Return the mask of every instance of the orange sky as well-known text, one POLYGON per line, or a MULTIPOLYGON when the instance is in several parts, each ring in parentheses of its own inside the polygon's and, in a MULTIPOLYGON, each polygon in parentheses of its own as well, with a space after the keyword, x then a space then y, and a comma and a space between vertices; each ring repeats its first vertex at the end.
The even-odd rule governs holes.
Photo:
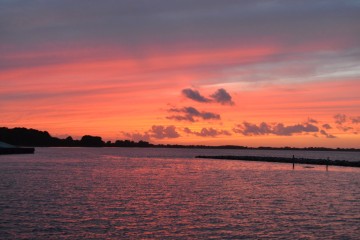
POLYGON ((360 30, 354 19, 360 8, 357 3, 346 5, 339 1, 330 1, 327 6, 312 4, 287 4, 280 6, 275 3, 265 5, 253 3, 221 4, 210 1, 207 9, 197 3, 182 3, 177 6, 172 6, 161 0, 162 8, 155 9, 147 5, 135 7, 132 3, 116 3, 112 6, 105 4, 98 8, 95 3, 84 8, 82 0, 73 7, 67 0, 60 4, 48 3, 41 6, 24 4, 20 7, 15 3, 0 3, 0 16, 3 22, 0 61, 0 127, 25 127, 49 131, 53 136, 78 138, 85 134, 100 135, 105 140, 128 139, 149 141, 155 143, 206 144, 210 145, 285 146, 303 147, 314 146, 360 148, 360 95, 359 40, 360 30), (129 9, 129 13, 120 14, 112 8, 129 9), (73 8, 83 9, 81 15, 71 14, 73 8))

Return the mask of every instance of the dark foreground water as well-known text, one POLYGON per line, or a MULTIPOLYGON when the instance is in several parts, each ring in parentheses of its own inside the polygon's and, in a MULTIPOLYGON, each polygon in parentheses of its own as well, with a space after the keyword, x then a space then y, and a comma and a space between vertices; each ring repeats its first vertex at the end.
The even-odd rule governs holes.
MULTIPOLYGON (((0 239, 179 239, 360 239, 360 168, 330 167, 328 172, 324 166, 296 166, 294 171, 291 164, 199 159, 191 158, 200 154, 238 154, 227 150, 171 149, 83 148, 38 148, 35 155, 0 156, 0 239)), ((318 153, 314 152, 305 154, 315 154, 332 157, 332 152, 318 153)), ((342 159, 353 156, 358 157, 356 153, 345 153, 342 159)))

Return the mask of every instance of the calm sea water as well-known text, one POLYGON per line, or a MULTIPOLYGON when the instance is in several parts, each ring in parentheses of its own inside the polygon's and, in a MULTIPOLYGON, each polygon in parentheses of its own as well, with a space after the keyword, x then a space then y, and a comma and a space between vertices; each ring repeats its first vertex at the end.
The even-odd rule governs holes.
MULTIPOLYGON (((201 159, 194 159, 193 156, 201 154, 211 155, 240 154, 249 155, 252 151, 226 150, 103 148, 38 148, 35 155, 26 155, 0 156, 0 239, 360 239, 360 168, 330 167, 328 172, 324 166, 296 166, 294 171, 291 164, 201 159)), ((255 155, 287 156, 286 154, 309 157, 352 160, 359 160, 359 153, 339 152, 312 152, 256 151, 255 155)))

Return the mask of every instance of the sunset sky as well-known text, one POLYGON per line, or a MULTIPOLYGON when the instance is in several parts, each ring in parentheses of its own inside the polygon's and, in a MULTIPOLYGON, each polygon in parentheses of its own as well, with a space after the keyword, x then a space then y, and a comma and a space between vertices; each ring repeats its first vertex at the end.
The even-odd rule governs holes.
POLYGON ((53 136, 78 138, 86 134, 102 136, 104 140, 128 139, 149 141, 155 143, 222 145, 307 147, 312 146, 360 148, 360 0, 237 0, 103 0, 0 0, 0 127, 24 127, 47 131, 53 136))

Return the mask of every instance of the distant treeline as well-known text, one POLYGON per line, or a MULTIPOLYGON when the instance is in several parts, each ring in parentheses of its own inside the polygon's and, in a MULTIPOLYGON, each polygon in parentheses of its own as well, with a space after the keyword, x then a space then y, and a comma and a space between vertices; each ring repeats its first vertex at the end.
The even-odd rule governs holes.
POLYGON ((70 136, 64 139, 53 137, 46 131, 40 131, 35 129, 19 128, 15 128, 11 129, 3 127, 0 130, 0 141, 10 144, 18 146, 59 147, 149 147, 153 145, 148 142, 144 141, 135 142, 128 140, 118 140, 114 142, 108 141, 104 142, 101 137, 97 136, 85 135, 79 140, 75 140, 70 136))
POLYGON ((360 149, 350 148, 339 148, 311 147, 304 148, 282 147, 281 148, 275 147, 261 147, 255 148, 243 146, 229 145, 216 146, 196 145, 161 144, 152 144, 146 141, 139 141, 137 142, 129 140, 116 140, 115 142, 107 141, 103 141, 101 136, 84 135, 80 140, 75 140, 70 136, 64 139, 53 137, 46 131, 40 131, 35 129, 19 128, 12 128, 0 127, 0 141, 17 146, 47 147, 148 147, 171 148, 196 148, 219 149, 237 149, 282 150, 298 150, 321 151, 360 151, 360 149))

